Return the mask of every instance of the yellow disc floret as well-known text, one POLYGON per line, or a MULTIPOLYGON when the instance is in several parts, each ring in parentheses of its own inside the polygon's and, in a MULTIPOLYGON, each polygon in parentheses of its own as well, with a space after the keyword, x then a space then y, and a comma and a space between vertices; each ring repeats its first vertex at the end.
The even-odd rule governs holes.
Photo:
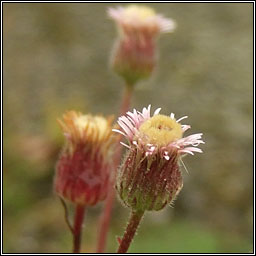
POLYGON ((156 115, 151 118, 143 123, 139 128, 139 132, 143 135, 148 139, 148 143, 150 143, 154 144, 158 146, 164 146, 182 137, 183 132, 180 124, 176 122, 176 120, 164 115, 156 115))
POLYGON ((129 5, 131 6, 126 7, 124 11, 124 17, 128 19, 131 19, 136 18, 141 20, 139 21, 142 21, 147 20, 147 19, 155 16, 156 15, 154 10, 152 8, 144 6, 133 5, 129 5))

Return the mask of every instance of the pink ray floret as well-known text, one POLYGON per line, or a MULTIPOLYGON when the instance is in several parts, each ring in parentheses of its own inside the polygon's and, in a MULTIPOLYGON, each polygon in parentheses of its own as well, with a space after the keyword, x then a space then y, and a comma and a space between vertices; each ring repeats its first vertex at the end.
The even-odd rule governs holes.
MULTIPOLYGON (((154 145, 149 143, 145 143, 140 133, 139 129, 142 124, 149 119, 153 116, 158 115, 161 109, 159 108, 155 110, 152 116, 150 115, 151 108, 151 104, 147 108, 143 108, 141 113, 134 109, 133 112, 127 112, 126 116, 122 116, 118 118, 118 123, 121 129, 113 129, 113 131, 122 134, 128 141, 129 145, 122 143, 125 147, 132 148, 144 149, 146 152, 146 156, 150 156, 155 154, 159 152, 164 159, 169 160, 171 153, 175 150, 180 154, 189 154, 194 155, 194 152, 202 153, 202 151, 198 146, 205 143, 202 139, 202 133, 193 134, 186 137, 181 138, 171 142, 167 145, 163 146, 154 145)), ((189 125, 181 125, 182 131, 183 133, 192 127, 189 125)), ((186 116, 180 118, 175 122, 179 122, 188 117, 186 116)), ((175 119, 173 113, 171 113, 170 118, 175 119)))
MULTIPOLYGON (((116 21, 121 27, 123 26, 127 26, 131 27, 135 29, 137 28, 146 27, 151 28, 149 27, 155 28, 158 32, 162 33, 166 33, 171 32, 176 28, 176 24, 172 19, 166 18, 163 15, 159 14, 155 14, 149 17, 145 18, 141 17, 137 11, 136 10, 128 15, 127 14, 127 9, 130 6, 124 7, 119 6, 115 8, 108 8, 107 12, 109 17, 116 21)), ((145 7, 138 7, 138 9, 142 9, 145 7)))

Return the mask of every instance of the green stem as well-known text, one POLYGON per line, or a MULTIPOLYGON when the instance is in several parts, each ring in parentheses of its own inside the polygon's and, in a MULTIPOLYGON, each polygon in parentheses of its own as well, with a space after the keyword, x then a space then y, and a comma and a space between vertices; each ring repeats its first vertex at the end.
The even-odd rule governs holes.
POLYGON ((117 253, 125 253, 127 252, 130 245, 136 232, 136 231, 144 213, 145 212, 142 211, 138 212, 132 212, 127 226, 123 237, 120 242, 120 244, 117 253))

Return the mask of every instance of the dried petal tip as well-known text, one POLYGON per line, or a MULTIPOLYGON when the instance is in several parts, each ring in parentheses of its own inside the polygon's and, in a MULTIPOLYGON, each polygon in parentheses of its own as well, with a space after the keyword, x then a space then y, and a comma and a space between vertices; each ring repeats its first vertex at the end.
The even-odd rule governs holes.
POLYGON ((172 113, 170 117, 159 114, 160 109, 157 109, 151 118, 149 105, 148 108, 144 108, 141 112, 135 110, 132 112, 127 112, 127 115, 119 118, 118 123, 121 129, 120 133, 127 139, 129 149, 119 170, 116 188, 120 198, 126 206, 130 207, 134 210, 138 211, 153 210, 160 210, 166 205, 171 203, 180 191, 183 185, 182 176, 179 167, 179 160, 182 155, 187 154, 192 154, 195 152, 202 152, 197 146, 202 143, 205 143, 201 140, 202 134, 200 133, 192 135, 183 138, 183 133, 191 127, 188 125, 181 125, 179 122, 186 117, 181 118, 177 121, 172 113))
POLYGON ((66 144, 61 154, 56 167, 55 183, 54 184, 56 193, 61 197, 77 204, 88 205, 94 205, 99 201, 104 200, 107 194, 107 190, 109 179, 111 165, 109 158, 110 148, 113 142, 113 138, 111 137, 112 129, 112 116, 107 119, 101 116, 83 115, 80 112, 70 111, 63 115, 63 119, 58 121, 62 128, 64 135, 66 138, 66 144))

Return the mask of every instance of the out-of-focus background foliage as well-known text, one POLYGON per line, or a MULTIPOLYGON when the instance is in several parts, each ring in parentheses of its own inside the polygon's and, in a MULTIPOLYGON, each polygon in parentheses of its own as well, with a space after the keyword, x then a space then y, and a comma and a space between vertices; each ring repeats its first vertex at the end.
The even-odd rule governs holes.
MULTIPOLYGON (((203 132, 206 144, 202 146, 204 153, 184 159, 190 174, 184 173, 184 187, 175 203, 175 207, 147 214, 129 252, 231 252, 235 253, 252 252, 253 177, 252 172, 253 157, 252 124, 253 97, 252 93, 253 72, 252 68, 253 54, 253 3, 167 3, 165 4, 148 4, 159 12, 174 19, 178 25, 177 30, 171 34, 162 35, 159 41, 159 65, 151 80, 141 82, 136 88, 132 105, 139 109, 152 103, 153 108, 162 107, 162 113, 168 114, 173 111, 177 117, 188 115, 187 123, 192 125, 192 133, 203 132)), ((70 4, 60 3, 3 3, 4 55, 4 166, 3 201, 4 227, 4 252, 13 253, 32 253, 71 252, 71 234, 64 222, 62 206, 52 190, 55 163, 63 141, 61 131, 56 122, 56 118, 69 108, 85 112, 109 114, 118 113, 123 87, 122 80, 108 68, 109 57, 116 33, 115 25, 107 18, 106 8, 115 4, 77 3, 70 4)), ((88 210, 85 223, 82 252, 94 252, 98 218, 103 204, 88 210)), ((116 235, 122 235, 129 211, 116 202, 112 221, 107 252, 114 252, 117 246, 116 235)))

